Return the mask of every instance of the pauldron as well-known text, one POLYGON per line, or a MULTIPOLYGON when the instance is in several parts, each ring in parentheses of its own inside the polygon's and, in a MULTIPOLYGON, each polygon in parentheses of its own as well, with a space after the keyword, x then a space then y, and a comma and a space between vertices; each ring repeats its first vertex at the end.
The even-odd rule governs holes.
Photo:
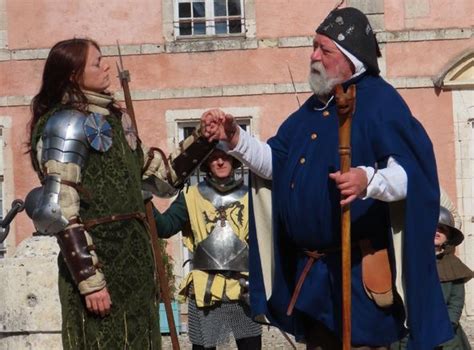
POLYGON ((89 144, 84 129, 84 124, 87 118, 86 114, 73 110, 63 110, 53 114, 48 120, 45 126, 42 137, 43 145, 43 150, 41 156, 41 163, 44 164, 50 160, 55 160, 62 163, 73 163, 83 167, 89 153, 89 144))

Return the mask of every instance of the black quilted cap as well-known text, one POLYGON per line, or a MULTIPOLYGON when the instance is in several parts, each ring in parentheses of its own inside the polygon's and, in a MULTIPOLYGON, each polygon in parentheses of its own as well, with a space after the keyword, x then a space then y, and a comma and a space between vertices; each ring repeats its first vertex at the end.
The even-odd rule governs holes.
POLYGON ((381 56, 380 50, 374 33, 366 15, 356 8, 347 7, 340 9, 336 9, 329 13, 329 14, 319 26, 316 30, 316 33, 324 35, 330 38, 352 54, 367 66, 367 71, 371 74, 378 75, 380 71, 376 58, 381 56))

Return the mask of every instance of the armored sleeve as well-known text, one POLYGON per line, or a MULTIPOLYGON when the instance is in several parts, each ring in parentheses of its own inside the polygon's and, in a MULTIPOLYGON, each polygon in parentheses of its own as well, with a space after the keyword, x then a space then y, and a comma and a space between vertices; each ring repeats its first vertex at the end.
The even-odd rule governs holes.
POLYGON ((38 161, 41 165, 43 178, 43 185, 38 192, 38 198, 34 199, 37 204, 31 215, 36 228, 42 234, 54 234, 58 241, 62 255, 74 280, 77 284, 81 294, 87 294, 105 288, 105 278, 99 267, 99 263, 91 237, 80 223, 79 211, 80 201, 78 190, 78 185, 81 181, 81 173, 89 153, 89 146, 84 131, 84 126, 87 116, 76 111, 65 110, 53 114, 48 120, 45 126, 42 137, 36 146, 38 161))
POLYGON ((161 149, 157 148, 148 148, 142 145, 145 162, 143 172, 143 189, 151 192, 160 197, 171 197, 181 188, 189 177, 207 157, 211 153, 217 142, 208 142, 201 133, 200 128, 196 128, 191 135, 179 143, 178 148, 167 157, 161 149))

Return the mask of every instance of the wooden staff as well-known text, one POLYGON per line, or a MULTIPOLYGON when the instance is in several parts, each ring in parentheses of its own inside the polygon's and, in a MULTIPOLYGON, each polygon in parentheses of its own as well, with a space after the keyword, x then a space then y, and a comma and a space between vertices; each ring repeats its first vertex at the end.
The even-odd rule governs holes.
MULTIPOLYGON (((154 254, 155 264, 158 276, 159 289, 161 289, 161 297, 164 303, 168 323, 170 331, 172 346, 173 350, 179 350, 180 348, 173 315, 169 288, 167 275, 163 264, 161 250, 159 245, 157 228, 154 219, 151 198, 146 201, 146 218, 148 223, 153 252, 154 254)), ((138 138, 138 130, 130 90, 129 86, 130 76, 128 69, 124 71, 120 47, 117 41, 117 43, 120 65, 117 63, 118 76, 123 89, 125 102, 127 111, 130 116, 138 138)))
MULTIPOLYGON (((341 233, 342 255, 342 320, 343 350, 351 350, 351 224, 350 205, 348 204, 341 207, 341 233)), ((339 142, 340 170, 342 174, 350 171, 351 163, 351 127, 352 117, 355 107, 355 96, 356 90, 355 85, 351 85, 345 94, 342 86, 338 85, 335 89, 336 104, 337 112, 339 119, 339 142)))

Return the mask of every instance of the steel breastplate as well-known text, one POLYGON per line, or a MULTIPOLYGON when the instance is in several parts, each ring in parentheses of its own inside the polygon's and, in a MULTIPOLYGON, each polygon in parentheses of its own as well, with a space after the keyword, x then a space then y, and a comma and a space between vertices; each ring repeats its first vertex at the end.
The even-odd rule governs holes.
MULTIPOLYGON (((218 222, 206 239, 198 243, 195 250, 193 260, 193 265, 194 269, 206 271, 214 270, 215 271, 225 271, 248 272, 248 245, 240 239, 234 232, 229 222, 225 219, 218 222)), ((247 192, 247 186, 242 186, 234 191, 223 195, 219 193, 205 182, 201 182, 198 186, 199 193, 207 200, 218 210, 239 201, 247 192)))
POLYGON ((219 222, 214 228, 208 237, 199 243, 196 248, 194 253, 193 264, 194 269, 206 271, 210 270, 223 271, 227 271, 248 272, 248 248, 247 244, 240 240, 233 231, 230 225, 226 220, 223 227, 219 222))

